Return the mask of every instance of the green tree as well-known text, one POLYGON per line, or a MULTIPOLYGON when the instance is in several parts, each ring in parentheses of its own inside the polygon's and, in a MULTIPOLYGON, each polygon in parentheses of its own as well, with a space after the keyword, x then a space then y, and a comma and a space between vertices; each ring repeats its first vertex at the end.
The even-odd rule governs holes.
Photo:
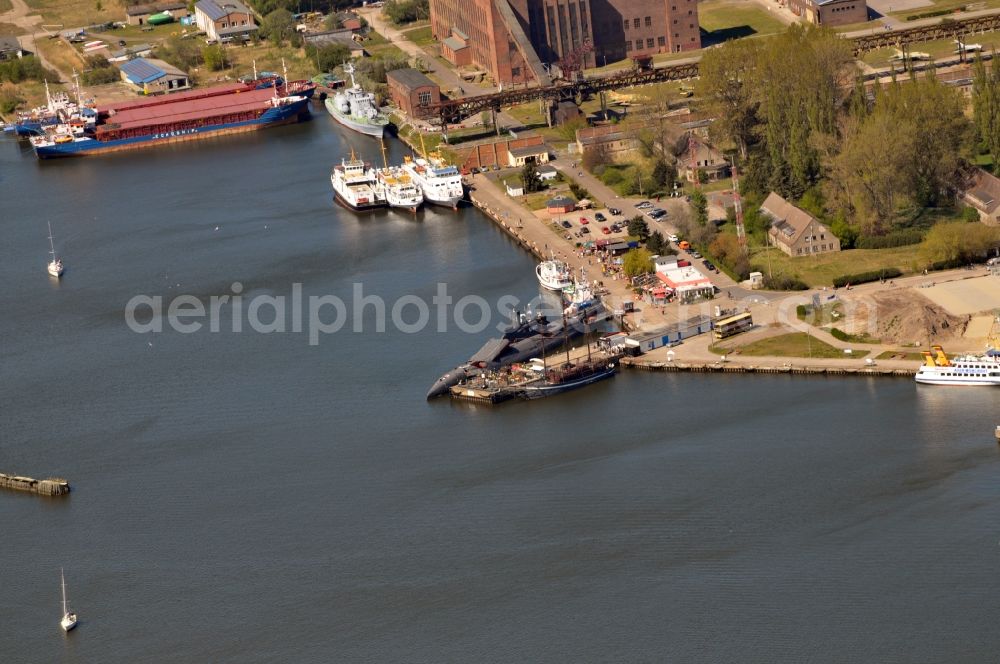
POLYGON ((708 219, 707 206, 707 199, 702 191, 697 189, 690 194, 690 202, 693 212, 695 220, 699 226, 703 226, 707 224, 708 219))
POLYGON ((1000 246, 1000 228, 992 227, 981 224, 970 224, 963 222, 938 223, 930 229, 919 248, 919 256, 927 266, 942 265, 951 265, 979 260, 985 257, 995 248, 1000 246))
POLYGON ((700 97, 705 98, 708 112, 717 119, 710 130, 716 135, 733 143, 739 151, 742 160, 747 160, 750 146, 756 142, 756 128, 758 124, 757 110, 759 105, 759 83, 756 74, 761 58, 761 42, 757 40, 731 40, 717 48, 706 50, 699 66, 698 92, 700 97))
POLYGON ((333 44, 327 44, 317 47, 312 44, 308 44, 305 49, 307 57, 314 62, 319 70, 325 72, 329 72, 350 59, 350 49, 344 44, 335 43, 333 44))
POLYGON ((652 255, 647 249, 640 248, 628 251, 625 255, 623 261, 623 270, 627 277, 633 277, 654 272, 655 267, 653 262, 652 255))
POLYGON ((719 233, 709 245, 709 251, 715 258, 742 279, 746 279, 749 275, 750 267, 748 255, 734 233, 719 233))
POLYGON ((631 218, 628 222, 627 228, 629 235, 638 237, 642 240, 646 239, 649 235, 649 230, 648 225, 643 216, 638 215, 631 218))
POLYGON ((520 176, 524 189, 525 193, 532 193, 543 190, 544 186, 537 172, 537 166, 533 163, 525 163, 520 172, 520 176))
POLYGON ((288 9, 282 8, 278 8, 265 15, 261 21, 258 32, 261 37, 277 44, 280 44, 291 37, 295 32, 295 24, 292 13, 288 9))
POLYGON ((202 48, 202 58, 206 66, 212 71, 218 71, 224 69, 227 63, 226 60, 225 50, 220 45, 216 44, 202 48))
POLYGON ((669 164, 665 159, 661 157, 655 162, 652 174, 652 179, 657 188, 661 190, 671 189, 676 178, 676 169, 669 164))
POLYGON ((975 124, 978 139, 987 152, 992 156, 995 173, 1000 173, 1000 57, 995 52, 989 70, 978 56, 974 69, 973 90, 972 96, 975 124))
POLYGON ((646 247, 652 254, 661 254, 666 243, 662 234, 658 231, 654 231, 648 238, 646 242, 646 247))

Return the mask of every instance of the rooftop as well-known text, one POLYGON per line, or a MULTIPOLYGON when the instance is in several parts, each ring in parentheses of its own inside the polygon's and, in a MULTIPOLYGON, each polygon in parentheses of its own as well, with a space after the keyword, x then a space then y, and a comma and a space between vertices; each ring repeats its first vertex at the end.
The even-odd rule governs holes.
POLYGON ((231 13, 239 13, 252 14, 251 10, 238 0, 201 0, 196 3, 196 9, 201 11, 213 21, 220 19, 231 13))
POLYGON ((564 196, 557 196, 547 201, 547 207, 556 207, 575 206, 577 202, 571 198, 564 196))
POLYGON ((457 51, 468 47, 463 41, 452 36, 451 36, 444 39, 443 42, 449 49, 453 51, 457 51))
POLYGON ((19 42, 16 36, 8 35, 0 35, 0 51, 16 51, 21 49, 19 42))
POLYGON ((413 68, 404 68, 392 70, 386 73, 387 78, 391 79, 408 88, 413 89, 419 87, 437 87, 437 84, 418 70, 413 68))
POLYGON ((520 147, 511 147, 507 149, 512 156, 519 157, 523 157, 536 155, 544 153, 547 153, 547 147, 543 143, 538 145, 531 145, 520 147))
POLYGON ((125 105, 103 125, 109 129, 120 128, 120 129, 177 123, 187 120, 195 120, 214 117, 219 115, 259 109, 263 110, 269 106, 274 93, 273 89, 260 89, 193 99, 189 98, 179 98, 172 102, 151 106, 129 108, 125 105))
POLYGON ((794 243, 809 227, 812 222, 820 223, 812 215, 788 202, 775 192, 771 192, 759 209, 774 220, 773 227, 783 235, 789 243, 794 243))
POLYGON ((161 60, 155 59, 137 58, 119 65, 120 69, 132 83, 139 85, 154 81, 166 76, 188 77, 185 72, 161 60))
POLYGON ((979 209, 987 214, 991 214, 1000 208, 1000 179, 988 173, 982 169, 977 169, 968 188, 965 192, 965 196, 979 209))

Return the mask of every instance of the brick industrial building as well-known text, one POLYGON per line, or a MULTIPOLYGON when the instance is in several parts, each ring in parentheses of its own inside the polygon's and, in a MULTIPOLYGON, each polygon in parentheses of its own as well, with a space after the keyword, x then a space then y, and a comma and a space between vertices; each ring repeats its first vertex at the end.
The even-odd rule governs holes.
POLYGON ((795 14, 814 24, 830 27, 862 23, 868 20, 868 8, 865 0, 789 0, 789 8, 795 14))
POLYGON ((455 65, 474 64, 487 70, 498 84, 506 86, 536 81, 547 84, 549 77, 543 65, 550 65, 577 57, 584 67, 600 66, 629 57, 647 56, 658 53, 686 51, 701 48, 696 0, 527 0, 430 0, 430 15, 433 35, 442 45, 442 55, 455 65))
POLYGON ((395 105, 407 115, 411 117, 421 117, 427 114, 425 107, 440 102, 441 98, 440 87, 417 69, 405 68, 387 72, 387 83, 391 99, 395 105))

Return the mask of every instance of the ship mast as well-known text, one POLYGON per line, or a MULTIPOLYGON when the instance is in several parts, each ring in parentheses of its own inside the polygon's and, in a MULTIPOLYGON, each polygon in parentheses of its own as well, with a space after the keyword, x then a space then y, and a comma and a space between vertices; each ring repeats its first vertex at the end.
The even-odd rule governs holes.
POLYGON ((387 156, 386 149, 384 141, 380 141, 380 145, 382 153, 384 165, 384 170, 388 173, 389 168, 387 162, 387 156))
POLYGON ((76 70, 74 68, 73 73, 73 78, 75 82, 76 91, 77 95, 77 101, 78 107, 81 111, 83 107, 82 98, 82 94, 79 81, 79 76, 76 70))
POLYGON ((285 96, 288 97, 288 78, 287 69, 284 58, 282 58, 282 64, 284 81, 285 89, 285 96))

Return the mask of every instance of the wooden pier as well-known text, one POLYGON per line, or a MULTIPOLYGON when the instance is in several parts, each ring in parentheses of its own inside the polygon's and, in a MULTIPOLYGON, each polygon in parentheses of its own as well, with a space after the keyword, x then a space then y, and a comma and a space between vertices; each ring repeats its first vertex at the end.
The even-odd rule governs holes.
POLYGON ((704 373, 740 373, 773 374, 858 376, 912 378, 917 370, 905 369, 884 369, 876 366, 854 367, 813 366, 788 364, 780 365, 746 365, 727 362, 694 363, 651 361, 640 358, 623 358, 620 362, 622 367, 648 371, 704 373))
POLYGON ((49 478, 41 480, 22 476, 14 476, 0 473, 0 488, 30 492, 45 496, 61 496, 69 494, 72 489, 66 480, 59 478, 49 478))

